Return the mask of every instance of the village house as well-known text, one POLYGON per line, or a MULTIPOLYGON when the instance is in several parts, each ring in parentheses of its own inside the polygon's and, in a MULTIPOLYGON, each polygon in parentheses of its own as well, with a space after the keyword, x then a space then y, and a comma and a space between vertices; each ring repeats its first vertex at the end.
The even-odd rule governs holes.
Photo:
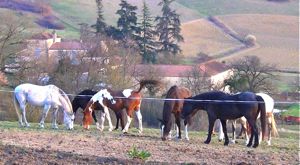
MULTIPOLYGON (((190 72, 193 68, 193 66, 189 65, 147 65, 142 64, 135 66, 134 72, 135 76, 143 77, 146 75, 144 74, 149 74, 149 70, 153 70, 155 75, 161 78, 171 86, 173 85, 177 85, 181 83, 181 79, 186 77, 188 72, 190 72)), ((215 61, 209 61, 209 62, 198 64, 197 66, 202 73, 203 71, 202 75, 204 75, 210 80, 211 84, 215 85, 216 86, 222 84, 224 80, 228 78, 232 74, 232 70, 225 65, 225 64, 215 61)), ((224 91, 228 91, 227 87, 226 89, 225 87, 224 91)))

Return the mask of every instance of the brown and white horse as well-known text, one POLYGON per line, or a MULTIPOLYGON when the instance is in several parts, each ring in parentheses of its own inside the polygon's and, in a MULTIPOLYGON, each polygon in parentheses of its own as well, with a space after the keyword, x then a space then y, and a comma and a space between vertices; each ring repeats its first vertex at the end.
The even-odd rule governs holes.
MULTIPOLYGON (((176 136, 179 139, 181 139, 181 121, 180 117, 182 109, 184 98, 191 97, 192 95, 191 91, 188 89, 183 87, 179 87, 175 85, 171 87, 168 91, 166 95, 166 99, 164 103, 163 110, 163 119, 161 120, 162 126, 161 130, 162 134, 162 140, 167 140, 165 139, 170 138, 170 134, 172 125, 172 114, 174 115, 176 124, 177 125, 176 130, 177 131, 176 136)), ((188 133, 188 126, 190 123, 190 117, 189 119, 184 121, 185 129, 185 137, 188 141, 189 140, 188 133)))
MULTIPOLYGON (((115 102, 101 96, 103 95, 99 94, 97 94, 103 90, 101 90, 96 94, 95 94, 87 105, 84 111, 83 126, 84 128, 88 129, 92 121, 92 111, 94 110, 95 106, 95 102, 99 102, 104 108, 104 114, 102 114, 100 125, 102 129, 104 126, 104 118, 105 113, 107 118, 109 122, 110 127, 112 128, 112 125, 109 117, 108 108, 116 112, 125 109, 127 114, 127 122, 123 130, 122 131, 123 133, 127 133, 129 127, 132 120, 133 114, 133 112, 135 112, 138 119, 139 126, 139 130, 140 134, 143 130, 142 123, 142 116, 140 110, 142 98, 141 91, 145 86, 149 84, 153 85, 157 85, 159 82, 155 80, 143 80, 138 84, 140 84, 140 88, 138 90, 126 89, 120 91, 116 91, 109 89, 102 89, 108 91, 115 101, 115 102)), ((123 122, 123 117, 121 117, 121 122, 123 122)))

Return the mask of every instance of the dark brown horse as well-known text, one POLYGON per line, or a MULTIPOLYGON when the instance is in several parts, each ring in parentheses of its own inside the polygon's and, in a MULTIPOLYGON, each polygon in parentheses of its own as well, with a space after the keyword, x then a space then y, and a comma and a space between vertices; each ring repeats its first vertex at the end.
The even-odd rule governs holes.
POLYGON ((220 119, 225 137, 225 141, 224 145, 229 145, 229 139, 227 133, 226 120, 231 119, 236 119, 244 116, 247 120, 250 126, 251 130, 251 136, 249 142, 246 146, 251 147, 254 139, 254 148, 259 145, 258 132, 256 121, 257 117, 259 113, 261 114, 262 136, 262 140, 264 137, 266 126, 266 113, 265 104, 260 102, 261 98, 260 96, 256 96, 255 93, 249 92, 243 92, 233 95, 227 94, 223 92, 217 91, 213 91, 200 94, 196 96, 185 99, 181 114, 183 118, 187 117, 191 114, 199 110, 203 110, 207 112, 208 116, 209 123, 208 136, 204 143, 209 144, 211 140, 212 130, 216 119, 220 119))
MULTIPOLYGON (((154 80, 143 80, 139 82, 140 86, 139 90, 135 90, 127 89, 119 91, 114 91, 110 89, 102 89, 108 91, 115 101, 113 101, 103 97, 102 96, 101 94, 97 94, 102 92, 102 90, 101 90, 96 94, 93 96, 91 100, 86 107, 84 111, 83 126, 84 128, 88 128, 92 121, 92 117, 91 114, 95 107, 95 102, 99 102, 104 108, 104 109, 109 108, 112 110, 116 112, 120 111, 125 108, 127 115, 127 122, 122 132, 125 133, 127 132, 129 127, 132 120, 133 112, 135 112, 139 123, 139 130, 140 134, 143 130, 142 125, 142 116, 140 111, 141 101, 142 96, 140 93, 143 88, 148 84, 153 85, 158 85, 159 83, 158 81, 154 80)), ((104 120, 101 120, 101 125, 103 128, 104 122, 104 120)), ((121 123, 123 119, 121 117, 121 123)))
MULTIPOLYGON (((175 85, 171 87, 168 91, 166 95, 166 99, 164 103, 163 112, 163 119, 161 120, 162 126, 162 140, 166 140, 169 135, 170 135, 170 131, 172 126, 172 114, 173 114, 175 118, 175 122, 177 126, 177 138, 181 140, 181 119, 180 117, 182 109, 183 103, 183 99, 186 98, 191 97, 192 95, 191 91, 188 89, 183 87, 179 87, 175 85)), ((188 124, 190 124, 190 117, 189 119, 184 121, 186 139, 189 140, 187 129, 188 124)))

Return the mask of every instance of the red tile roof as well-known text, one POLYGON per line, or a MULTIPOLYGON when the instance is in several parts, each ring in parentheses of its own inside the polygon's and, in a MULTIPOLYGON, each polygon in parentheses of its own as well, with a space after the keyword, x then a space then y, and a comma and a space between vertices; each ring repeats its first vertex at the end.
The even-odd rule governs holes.
POLYGON ((83 46, 80 42, 76 41, 70 41, 66 42, 57 42, 51 45, 52 46, 48 49, 51 50, 85 50, 83 46))
POLYGON ((53 38, 53 34, 46 32, 42 32, 44 33, 39 33, 34 35, 31 37, 32 39, 41 40, 45 40, 53 38))
MULTIPOLYGON (((136 66, 135 70, 138 75, 142 75, 144 73, 148 73, 147 71, 151 68, 158 72, 159 76, 166 77, 184 77, 187 73, 193 69, 193 66, 189 65, 147 65, 141 64, 136 66)), ((212 76, 225 71, 229 69, 226 65, 215 61, 210 61, 212 62, 203 63, 198 65, 199 68, 200 66, 201 71, 205 72, 207 76, 212 76)))

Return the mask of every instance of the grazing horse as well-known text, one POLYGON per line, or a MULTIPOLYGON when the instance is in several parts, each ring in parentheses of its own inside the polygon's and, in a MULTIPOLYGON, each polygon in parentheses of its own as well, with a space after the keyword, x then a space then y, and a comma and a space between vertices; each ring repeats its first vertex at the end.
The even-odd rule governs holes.
MULTIPOLYGON (((95 104, 93 104, 97 101, 104 107, 104 111, 109 108, 114 111, 116 112, 120 112, 121 110, 126 109, 127 117, 127 122, 123 130, 122 131, 123 133, 127 133, 129 127, 132 120, 132 116, 134 111, 135 111, 139 124, 139 131, 141 134, 143 130, 142 125, 142 116, 140 111, 141 101, 141 95, 140 93, 143 88, 148 84, 155 85, 159 84, 159 82, 155 80, 143 80, 138 84, 140 84, 140 88, 136 91, 129 89, 122 90, 120 91, 115 91, 108 89, 104 89, 102 90, 107 90, 113 97, 116 101, 115 103, 110 102, 106 99, 102 97, 100 95, 93 100, 95 94, 84 110, 83 127, 87 129, 92 121, 91 113, 94 109, 95 108, 95 104)), ((103 129, 104 126, 104 118, 103 116, 100 124, 103 129)), ((107 118, 109 123, 110 126, 111 124, 109 114, 106 113, 107 118)), ((101 89, 98 93, 102 91, 101 89)), ((122 117, 121 120, 122 122, 122 117)))
POLYGON ((65 92, 60 89, 54 85, 41 86, 25 83, 27 84, 22 84, 16 87, 14 91, 14 103, 15 107, 19 120, 19 125, 24 126, 22 119, 23 118, 26 127, 29 127, 29 123, 27 122, 26 115, 26 104, 28 103, 32 105, 39 106, 44 106, 43 111, 39 125, 42 128, 44 128, 44 122, 48 112, 51 107, 55 108, 52 115, 52 128, 57 129, 58 127, 56 121, 57 114, 58 108, 62 108, 64 111, 64 123, 67 129, 73 129, 74 116, 70 100, 69 99, 65 92))
MULTIPOLYGON (((272 133, 274 137, 278 136, 278 132, 276 126, 276 124, 273 113, 274 105, 274 101, 272 97, 264 93, 256 93, 257 96, 259 96, 261 97, 258 97, 258 101, 262 101, 265 105, 266 113, 266 122, 268 130, 267 135, 268 133, 268 137, 267 144, 270 145, 271 145, 271 139, 272 133)), ((241 123, 242 127, 242 130, 244 130, 246 139, 246 144, 247 144, 249 140, 249 136, 248 136, 251 130, 248 125, 245 117, 241 117, 241 118, 232 121, 232 142, 235 143, 236 138, 235 133, 236 123, 241 123)), ((222 137, 223 133, 222 129, 221 131, 219 131, 220 136, 222 137)), ((257 119, 260 118, 260 115, 259 115, 257 119)))
MULTIPOLYGON (((161 121, 162 125, 161 130, 162 128, 162 140, 166 140, 169 136, 172 125, 172 119, 171 121, 172 114, 174 114, 175 120, 177 127, 176 126, 177 133, 176 135, 178 139, 181 139, 181 121, 180 117, 182 109, 183 103, 183 99, 189 97, 193 96, 192 95, 191 91, 188 89, 183 87, 179 87, 175 85, 171 87, 168 91, 166 95, 166 99, 164 103, 163 110, 163 119, 159 121, 161 121)), ((188 122, 190 125, 190 121, 184 121, 185 129, 185 137, 188 141, 189 140, 188 133, 188 122)))
POLYGON ((258 132, 256 124, 256 120, 259 113, 261 114, 261 120, 262 126, 263 138, 264 140, 265 127, 266 123, 265 119, 266 113, 265 109, 264 104, 257 102, 257 97, 260 97, 251 92, 244 92, 233 95, 227 94, 223 92, 219 91, 212 91, 203 93, 196 96, 185 99, 181 114, 184 119, 196 111, 201 110, 199 109, 207 111, 209 123, 208 136, 204 143, 209 144, 211 140, 211 137, 215 120, 220 119, 225 136, 225 140, 224 145, 229 145, 229 139, 227 134, 226 121, 229 119, 236 119, 244 116, 247 120, 251 128, 251 136, 249 142, 246 146, 251 147, 253 140, 254 137, 254 148, 259 145, 258 132))
MULTIPOLYGON (((89 90, 91 89, 86 89, 77 94, 77 96, 73 99, 72 103, 72 107, 75 115, 76 117, 76 113, 79 108, 80 108, 83 110, 84 110, 90 100, 91 100, 92 96, 96 94, 97 92, 98 91, 89 90)), ((115 112, 116 117, 117 121, 116 125, 115 130, 117 130, 119 125, 119 122, 122 116, 121 112, 115 112)), ((102 105, 100 105, 98 101, 97 103, 96 101, 94 110, 98 110, 102 112, 104 112, 102 105)), ((98 130, 99 129, 100 129, 98 121, 95 114, 95 111, 92 111, 92 116, 96 124, 98 130)), ((124 126, 125 125, 123 120, 121 120, 121 126, 123 130, 124 126)))

